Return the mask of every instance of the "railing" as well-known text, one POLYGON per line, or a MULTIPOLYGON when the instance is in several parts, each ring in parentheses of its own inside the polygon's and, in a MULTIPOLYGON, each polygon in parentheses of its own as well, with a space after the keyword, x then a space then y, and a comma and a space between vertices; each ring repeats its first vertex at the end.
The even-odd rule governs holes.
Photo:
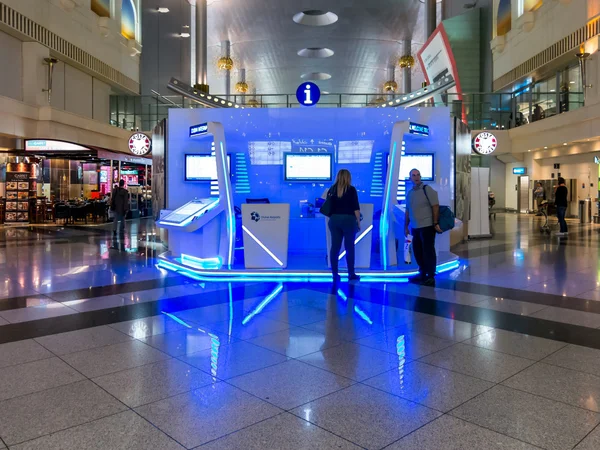
MULTIPOLYGON (((418 105, 422 107, 448 106, 459 117, 464 114, 471 129, 508 129, 517 127, 562 113, 577 109, 583 106, 583 93, 570 91, 545 93, 526 90, 520 94, 506 93, 464 93, 461 100, 457 94, 448 93, 437 96, 418 105)), ((149 96, 111 96, 110 123, 115 126, 128 129, 150 130, 161 120, 167 117, 170 108, 198 108, 203 106, 180 95, 163 96, 156 94, 149 96)), ((389 103, 403 96, 401 94, 322 94, 317 107, 326 108, 390 107, 389 103)), ((248 107, 271 108, 290 108, 301 107, 294 94, 266 95, 237 95, 228 96, 229 101, 248 107)))

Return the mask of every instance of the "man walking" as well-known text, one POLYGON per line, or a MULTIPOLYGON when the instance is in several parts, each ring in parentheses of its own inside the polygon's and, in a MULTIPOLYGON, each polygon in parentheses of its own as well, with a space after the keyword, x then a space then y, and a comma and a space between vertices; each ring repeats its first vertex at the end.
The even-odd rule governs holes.
POLYGON ((110 207, 114 214, 113 223, 113 235, 117 234, 118 225, 120 221, 122 223, 121 232, 123 234, 125 230, 125 217, 127 212, 129 208, 129 195, 128 191, 124 188, 125 180, 120 180, 118 188, 113 191, 111 199, 111 205, 110 207))
POLYGON ((410 282, 434 287, 437 262, 435 247, 435 235, 442 232, 438 222, 439 214, 439 204, 437 192, 432 188, 422 183, 420 171, 414 168, 410 173, 410 178, 413 184, 413 188, 407 192, 405 220, 405 235, 412 234, 413 238, 412 242, 414 255, 419 267, 419 275, 409 278, 410 282))

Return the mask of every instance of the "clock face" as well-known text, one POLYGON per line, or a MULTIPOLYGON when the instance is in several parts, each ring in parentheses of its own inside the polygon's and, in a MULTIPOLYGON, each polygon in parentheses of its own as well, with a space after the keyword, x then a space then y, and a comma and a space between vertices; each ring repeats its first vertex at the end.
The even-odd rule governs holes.
POLYGON ((482 132, 475 136, 473 140, 473 148, 475 152, 481 155, 488 155, 492 153, 496 150, 497 146, 497 140, 495 136, 491 133, 487 132, 482 132))
POLYGON ((142 133, 136 133, 130 137, 129 142, 129 148, 131 152, 135 155, 140 156, 146 155, 150 150, 151 146, 151 142, 150 138, 146 135, 142 133))

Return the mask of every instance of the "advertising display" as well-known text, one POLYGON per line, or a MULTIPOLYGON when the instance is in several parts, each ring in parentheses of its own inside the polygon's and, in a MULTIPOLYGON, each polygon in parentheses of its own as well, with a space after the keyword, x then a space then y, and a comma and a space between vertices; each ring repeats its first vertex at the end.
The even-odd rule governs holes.
MULTIPOLYGON (((30 175, 29 171, 18 171, 20 172, 10 171, 6 171, 6 196, 7 200, 6 204, 5 223, 25 223, 29 222, 29 212, 28 214, 30 184, 29 179, 30 175)), ((17 166, 29 166, 20 164, 17 166)), ((28 167, 22 167, 25 169, 28 167)))
POLYGON ((416 154, 406 154, 401 157, 400 164, 400 173, 399 180, 410 180, 410 172, 413 168, 419 170, 422 181, 433 181, 435 173, 435 155, 432 153, 420 153, 416 154))
POLYGON ((285 181, 307 182, 318 181, 316 182, 332 181, 332 154, 302 154, 288 153, 284 155, 284 168, 285 172, 284 177, 285 181))
MULTIPOLYGON (((462 91, 459 78, 458 70, 446 32, 442 23, 441 23, 432 34, 428 40, 422 47, 417 56, 425 77, 428 84, 434 83, 449 74, 454 78, 456 86, 446 92, 452 94, 459 94, 452 96, 452 100, 462 101, 462 91)), ((434 96, 435 103, 440 105, 445 102, 441 94, 434 96)), ((463 107, 462 112, 464 121, 466 122, 465 112, 463 107)))
MULTIPOLYGON (((216 157, 213 155, 193 155, 189 154, 185 156, 185 181, 209 181, 217 179, 217 172, 216 157)), ((230 173, 231 163, 231 156, 227 154, 228 170, 230 173)))

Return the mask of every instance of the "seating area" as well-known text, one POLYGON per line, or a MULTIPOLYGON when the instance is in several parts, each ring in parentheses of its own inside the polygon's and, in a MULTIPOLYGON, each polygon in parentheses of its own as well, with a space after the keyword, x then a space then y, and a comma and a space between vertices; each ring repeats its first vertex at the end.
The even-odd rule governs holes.
MULTIPOLYGON (((74 200, 53 202, 49 201, 45 198, 39 198, 35 200, 31 199, 29 206, 29 223, 43 224, 44 223, 54 223, 73 224, 82 222, 86 224, 90 222, 96 223, 109 221, 109 203, 101 200, 90 201, 80 200, 74 200)), ((5 223, 5 199, 0 199, 0 224, 5 223)))

